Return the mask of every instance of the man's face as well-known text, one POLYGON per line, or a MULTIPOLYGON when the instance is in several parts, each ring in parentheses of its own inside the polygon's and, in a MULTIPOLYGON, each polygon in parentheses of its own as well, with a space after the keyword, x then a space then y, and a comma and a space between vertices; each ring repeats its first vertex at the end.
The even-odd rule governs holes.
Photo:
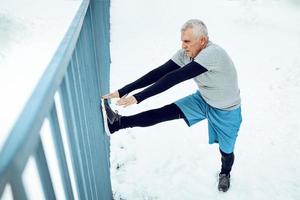
POLYGON ((181 33, 182 48, 185 49, 186 54, 190 57, 193 58, 195 58, 198 54, 207 44, 208 39, 205 37, 201 36, 197 38, 193 35, 193 31, 192 28, 189 28, 187 29, 181 33))

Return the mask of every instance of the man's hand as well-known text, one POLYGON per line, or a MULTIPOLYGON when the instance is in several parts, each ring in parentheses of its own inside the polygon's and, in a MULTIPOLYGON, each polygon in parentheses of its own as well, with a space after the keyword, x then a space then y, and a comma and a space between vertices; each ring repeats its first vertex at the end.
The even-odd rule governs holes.
POLYGON ((133 96, 129 96, 131 97, 123 97, 119 100, 117 101, 117 105, 122 106, 125 108, 126 107, 133 104, 136 104, 137 102, 136 98, 133 96))
POLYGON ((109 94, 107 94, 101 97, 104 99, 110 99, 115 98, 119 98, 119 93, 120 92, 116 91, 109 94))

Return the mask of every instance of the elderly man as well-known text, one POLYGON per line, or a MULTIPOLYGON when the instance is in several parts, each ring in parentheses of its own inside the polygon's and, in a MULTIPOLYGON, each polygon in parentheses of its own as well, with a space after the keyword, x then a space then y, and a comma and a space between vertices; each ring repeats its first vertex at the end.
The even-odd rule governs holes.
POLYGON ((234 160, 234 146, 242 119, 241 114, 241 103, 240 94, 235 67, 232 61, 224 49, 209 40, 206 26, 201 20, 193 19, 186 22, 181 29, 181 34, 182 48, 169 60, 161 66, 151 71, 137 80, 114 92, 103 96, 102 106, 106 131, 109 135, 121 129, 132 127, 145 127, 169 120, 184 119, 187 125, 190 126, 202 120, 207 119, 208 123, 209 143, 218 143, 221 155, 221 170, 219 174, 219 182, 218 187, 219 191, 226 192, 230 186, 230 174, 234 160), (146 99, 164 91, 177 84, 193 77, 199 89, 194 93, 175 102, 157 109, 150 110, 130 116, 122 116, 112 110, 109 105, 107 99, 118 98, 117 105, 126 107, 130 105, 139 103, 146 99), (128 97, 128 94, 134 90, 146 87, 149 86, 140 92, 128 97))

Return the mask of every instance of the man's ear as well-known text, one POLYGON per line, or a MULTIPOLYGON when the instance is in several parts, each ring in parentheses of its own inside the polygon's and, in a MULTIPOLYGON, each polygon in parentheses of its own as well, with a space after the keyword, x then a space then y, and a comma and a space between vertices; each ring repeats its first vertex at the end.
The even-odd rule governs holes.
POLYGON ((202 36, 201 38, 200 36, 200 43, 202 46, 205 45, 205 44, 207 40, 207 38, 202 36))

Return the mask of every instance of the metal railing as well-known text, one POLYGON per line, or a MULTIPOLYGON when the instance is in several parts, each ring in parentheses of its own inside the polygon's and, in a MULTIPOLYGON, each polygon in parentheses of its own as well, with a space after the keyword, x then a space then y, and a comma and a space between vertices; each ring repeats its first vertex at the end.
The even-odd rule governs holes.
POLYGON ((83 0, 77 13, 55 54, 14 126, 0 154, 0 197, 7 185, 9 185, 14 199, 27 199, 28 196, 22 179, 22 175, 30 157, 34 157, 45 199, 55 199, 56 195, 53 186, 53 179, 49 172, 49 165, 46 158, 43 144, 41 138, 41 128, 45 119, 49 119, 52 136, 55 146, 55 151, 59 166, 59 172, 66 199, 112 199, 109 165, 109 138, 105 136, 102 121, 102 115, 100 111, 100 96, 109 91, 109 68, 110 62, 109 39, 109 14, 110 0, 83 0), (64 123, 66 131, 68 146, 75 179, 75 186, 71 184, 69 167, 66 158, 66 147, 62 140, 60 123, 64 123), (64 122, 58 120, 57 109, 54 97, 57 92, 59 93, 64 122), (74 195, 74 190, 77 190, 78 197, 74 195))

